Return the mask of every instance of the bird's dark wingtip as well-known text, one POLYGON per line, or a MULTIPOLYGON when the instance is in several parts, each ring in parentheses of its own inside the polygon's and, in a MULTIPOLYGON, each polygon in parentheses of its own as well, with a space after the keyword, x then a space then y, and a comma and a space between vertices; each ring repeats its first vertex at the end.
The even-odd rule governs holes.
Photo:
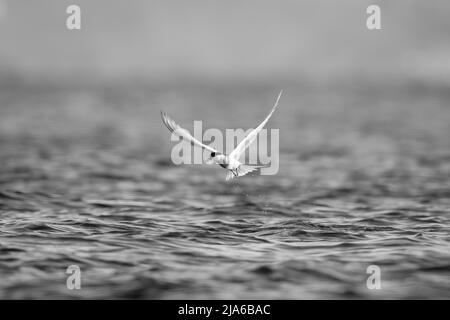
POLYGON ((161 117, 164 122, 168 121, 167 120, 167 114, 161 110, 160 111, 161 117))
POLYGON ((170 129, 168 124, 167 122, 167 118, 166 114, 162 111, 160 111, 161 113, 161 118, 166 127, 168 127, 170 129))

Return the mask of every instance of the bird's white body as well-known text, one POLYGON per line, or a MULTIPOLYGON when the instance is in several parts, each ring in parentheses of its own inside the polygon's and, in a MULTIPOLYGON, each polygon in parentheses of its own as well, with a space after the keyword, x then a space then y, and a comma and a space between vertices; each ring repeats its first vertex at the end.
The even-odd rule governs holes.
POLYGON ((242 176, 264 166, 246 165, 240 162, 239 159, 248 146, 254 142, 257 136, 269 119, 277 107, 282 91, 281 91, 278 96, 274 106, 268 116, 240 142, 236 148, 228 155, 219 152, 210 146, 204 144, 193 137, 187 130, 182 128, 172 119, 165 113, 161 112, 162 120, 169 130, 175 134, 189 141, 193 144, 211 151, 211 157, 205 161, 208 164, 217 164, 228 170, 226 180, 234 179, 232 178, 242 176))
POLYGON ((216 155, 216 156, 212 158, 213 162, 221 166, 226 169, 230 170, 234 170, 238 168, 241 164, 242 163, 232 157, 231 159, 228 155, 220 154, 221 155, 216 155))

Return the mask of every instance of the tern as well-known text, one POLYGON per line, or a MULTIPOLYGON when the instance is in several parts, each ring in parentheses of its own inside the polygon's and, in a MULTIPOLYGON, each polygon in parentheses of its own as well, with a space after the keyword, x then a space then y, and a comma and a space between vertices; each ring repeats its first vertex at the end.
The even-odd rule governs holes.
POLYGON ((181 127, 170 117, 161 110, 161 117, 163 122, 169 130, 176 135, 188 141, 192 144, 210 151, 210 157, 206 161, 207 164, 217 164, 226 169, 227 170, 226 181, 230 180, 234 178, 243 176, 265 166, 257 165, 249 165, 241 163, 239 159, 242 154, 255 140, 258 134, 266 124, 276 109, 283 91, 281 90, 272 109, 266 118, 242 140, 230 154, 224 154, 210 146, 204 144, 192 136, 189 131, 181 127))

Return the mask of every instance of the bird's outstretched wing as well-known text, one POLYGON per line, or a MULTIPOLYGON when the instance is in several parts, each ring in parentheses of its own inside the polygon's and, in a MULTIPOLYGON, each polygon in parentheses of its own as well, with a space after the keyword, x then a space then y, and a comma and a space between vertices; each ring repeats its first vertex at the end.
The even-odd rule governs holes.
POLYGON ((250 132, 238 145, 228 156, 237 160, 250 144, 252 144, 257 137, 258 134, 262 129, 265 125, 276 109, 278 105, 279 100, 283 91, 281 90, 271 111, 261 124, 250 132))
POLYGON ((190 142, 193 144, 206 149, 210 151, 211 152, 219 152, 213 148, 202 143, 196 139, 190 134, 188 130, 182 128, 171 118, 165 113, 161 111, 161 117, 163 122, 169 130, 178 136, 190 142))

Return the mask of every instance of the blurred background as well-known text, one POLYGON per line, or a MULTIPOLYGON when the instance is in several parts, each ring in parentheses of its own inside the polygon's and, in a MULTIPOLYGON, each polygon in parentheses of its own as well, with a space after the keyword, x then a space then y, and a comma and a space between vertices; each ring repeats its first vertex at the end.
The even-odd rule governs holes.
POLYGON ((90 298, 410 298, 449 297, 448 271, 450 246, 448 237, 450 186, 450 2, 443 0, 426 1, 416 0, 313 0, 250 1, 182 0, 134 1, 0 0, 0 250, 1 298, 90 298), (274 176, 253 176, 223 185, 225 171, 205 166, 174 166, 170 160, 171 140, 158 112, 164 110, 190 131, 194 120, 204 120, 203 128, 250 128, 264 118, 282 87, 285 95, 267 127, 280 129, 280 172, 274 176), (81 292, 66 290, 64 270, 72 263, 80 266, 85 278, 81 292), (366 268, 370 263, 383 267, 383 291, 369 291, 365 286, 366 268), (66 29, 67 7, 73 3, 81 7, 81 30, 66 29), (366 29, 367 9, 372 3, 381 6, 381 30, 366 29))
MULTIPOLYGON (((280 88, 285 88, 284 109, 273 121, 303 130, 314 115, 315 124, 301 134, 328 139, 327 130, 333 137, 361 126, 384 127, 387 121, 407 122, 406 126, 389 124, 387 130, 406 130, 409 137, 419 134, 438 135, 441 142, 447 142, 439 128, 447 126, 450 67, 449 21, 450 7, 446 1, 434 1, 431 5, 422 1, 326 1, 192 1, 188 3, 181 1, 76 1, 81 9, 81 30, 66 29, 67 8, 73 2, 47 0, 35 2, 1 0, 0 9, 0 84, 3 114, 0 129, 3 134, 22 135, 28 131, 32 136, 46 135, 50 131, 73 136, 95 134, 101 128, 112 131, 133 143, 139 138, 156 148, 162 144, 168 146, 167 136, 161 137, 158 112, 161 108, 170 113, 178 113, 181 121, 196 121, 200 113, 211 127, 247 127, 254 117, 262 117, 280 88), (367 8, 372 3, 381 7, 381 30, 368 30, 366 26, 367 8), (255 110, 245 106, 250 101, 259 107, 255 110), (210 116, 224 120, 208 122, 210 116), (379 117, 384 124, 372 125, 379 117), (336 121, 337 117, 344 117, 345 121, 336 121), (26 109, 24 117, 18 114, 26 109)), ((282 130, 283 148, 290 148, 291 132, 282 130)))
POLYGON ((137 0, 130 3, 123 1, 59 1, 47 0, 36 2, 2 0, 0 64, 2 78, 23 80, 31 78, 50 81, 56 78, 102 80, 149 79, 157 81, 184 78, 211 78, 219 80, 234 78, 242 78, 271 80, 275 77, 288 77, 310 81, 344 79, 355 77, 402 80, 413 79, 449 84, 450 46, 447 40, 450 27, 449 19, 450 7, 445 0, 436 0, 431 5, 420 0, 376 1, 363 1, 345 0, 338 3, 330 0, 304 1, 285 0, 281 1, 218 1, 196 0, 188 3, 181 1, 149 1, 137 0), (70 31, 65 27, 66 9, 71 4, 80 5, 82 13, 82 30, 70 31), (382 12, 382 31, 369 31, 366 27, 366 8, 371 4, 379 5, 382 12))

